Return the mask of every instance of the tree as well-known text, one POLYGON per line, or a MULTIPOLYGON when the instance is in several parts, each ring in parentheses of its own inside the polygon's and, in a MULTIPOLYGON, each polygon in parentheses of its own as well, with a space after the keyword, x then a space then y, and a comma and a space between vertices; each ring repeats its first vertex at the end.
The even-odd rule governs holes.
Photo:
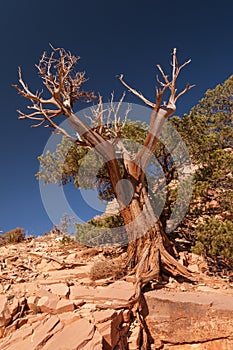
MULTIPOLYGON (((114 194, 112 190, 110 179, 105 166, 98 155, 93 152, 89 152, 85 147, 79 146, 78 148, 69 140, 64 136, 61 141, 57 146, 55 152, 48 151, 38 157, 40 164, 40 170, 36 175, 38 180, 43 180, 45 184, 54 183, 61 185, 72 183, 75 187, 87 189, 97 189, 98 196, 101 201, 109 202, 114 199, 114 194), (92 176, 93 172, 95 176, 92 176)), ((150 171, 146 175, 151 184, 148 189, 150 197, 156 205, 155 211, 158 211, 158 207, 162 210, 160 218, 165 231, 176 197, 174 194, 174 185, 171 184, 179 178, 176 169, 172 156, 161 140, 159 140, 156 146, 154 153, 155 157, 150 161, 150 171), (163 190, 158 192, 158 186, 163 190), (160 171, 158 168, 158 162, 160 165, 160 171), (163 208, 164 200, 165 204, 163 208)), ((90 220, 87 224, 76 224, 76 237, 79 242, 88 245, 102 245, 106 243, 116 245, 126 245, 128 240, 125 233, 122 215, 118 214, 117 215, 108 217, 103 217, 90 220)), ((124 141, 124 145, 131 153, 137 153, 145 138, 148 130, 148 125, 144 122, 127 120, 121 127, 121 136, 124 141)), ((112 129, 111 124, 108 129, 112 129)))
POLYGON ((182 118, 173 117, 173 120, 179 132, 185 140, 189 149, 192 161, 196 168, 194 182, 193 200, 191 201, 189 211, 184 220, 180 229, 193 243, 195 252, 204 254, 212 258, 220 257, 226 260, 233 257, 232 247, 233 245, 233 235, 232 226, 229 221, 233 218, 233 183, 232 179, 233 167, 233 76, 230 76, 226 81, 218 85, 213 89, 206 91, 205 95, 196 106, 191 109, 190 113, 182 118))
POLYGON ((141 290, 142 286, 152 279, 159 279, 162 271, 178 276, 190 277, 190 274, 185 267, 179 264, 174 257, 176 252, 174 247, 164 232, 162 223, 153 210, 148 193, 145 171, 158 142, 158 137, 166 120, 176 111, 176 101, 193 86, 187 85, 183 91, 177 94, 176 82, 182 68, 187 65, 189 61, 179 67, 176 54, 176 49, 174 49, 172 59, 172 72, 170 80, 158 64, 158 68, 162 76, 163 81, 158 80, 161 87, 156 89, 156 102, 151 102, 125 82, 122 74, 119 78, 120 82, 130 91, 151 108, 150 124, 141 147, 137 153, 132 156, 124 146, 121 139, 122 125, 116 112, 112 130, 104 122, 102 116, 103 106, 101 96, 95 110, 96 126, 90 127, 74 114, 73 104, 78 101, 84 101, 88 102, 94 100, 94 93, 80 90, 86 79, 83 73, 74 71, 78 58, 63 49, 53 49, 51 56, 44 53, 37 67, 40 75, 50 97, 44 98, 42 92, 32 93, 23 80, 19 68, 19 85, 14 86, 21 95, 30 100, 29 113, 19 111, 20 119, 29 119, 35 121, 34 128, 46 124, 73 142, 76 147, 83 147, 89 149, 95 149, 104 160, 112 191, 119 205, 121 215, 126 226, 129 239, 128 250, 128 265, 136 270, 137 290, 141 290), (57 124, 56 120, 57 116, 64 116, 79 136, 76 140, 57 124), (127 195, 131 187, 133 190, 133 195, 129 203, 127 195), (162 105, 165 92, 169 94, 167 102, 162 105), (117 158, 116 151, 121 151, 122 157, 120 162, 117 158))

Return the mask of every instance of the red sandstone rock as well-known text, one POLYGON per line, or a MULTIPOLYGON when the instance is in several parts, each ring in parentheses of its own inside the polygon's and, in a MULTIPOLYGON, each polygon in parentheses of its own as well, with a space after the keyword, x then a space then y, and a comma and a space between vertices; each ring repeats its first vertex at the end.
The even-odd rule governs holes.
POLYGON ((82 349, 92 338, 94 334, 94 326, 90 324, 86 319, 80 319, 64 327, 63 330, 58 333, 48 340, 46 344, 43 348, 43 350, 50 350, 54 349, 59 350, 75 350, 82 349))
POLYGON ((131 312, 130 310, 126 309, 127 310, 123 310, 123 321, 126 322, 130 322, 131 312))
POLYGON ((70 287, 70 299, 72 300, 77 299, 83 299, 87 298, 89 299, 93 299, 93 296, 94 298, 96 292, 94 288, 75 285, 70 287))
POLYGON ((144 294, 147 303, 148 313, 146 317, 146 322, 152 337, 158 339, 166 343, 181 344, 192 343, 202 343, 216 339, 227 338, 231 339, 233 347, 233 300, 232 296, 220 295, 216 293, 188 292, 183 293, 180 292, 151 291, 144 294))
POLYGON ((37 296, 30 296, 27 300, 27 302, 29 309, 36 313, 37 312, 39 311, 39 308, 37 304, 39 299, 39 297, 37 296))
POLYGON ((68 297, 69 292, 69 288, 66 284, 62 283, 56 283, 58 284, 53 284, 48 287, 48 289, 51 293, 61 297, 65 297, 64 298, 68 297))
POLYGON ((45 259, 42 259, 41 263, 37 265, 38 270, 41 271, 46 272, 55 270, 60 269, 63 267, 58 263, 54 261, 50 261, 44 258, 45 259))
POLYGON ((4 295, 0 295, 0 335, 1 337, 4 331, 4 329, 10 322, 12 317, 9 309, 6 297, 4 295))
MULTIPOLYGON (((107 350, 114 349, 114 348, 117 344, 120 338, 120 327, 123 320, 122 310, 118 313, 109 313, 110 319, 104 322, 103 323, 104 318, 99 316, 98 314, 98 318, 103 322, 96 323, 96 327, 103 338, 103 348, 107 350)), ((107 317, 107 312, 106 315, 107 317)))
POLYGON ((82 350, 101 350, 105 349, 104 346, 104 340, 102 336, 98 331, 97 329, 96 329, 93 337, 90 342, 88 342, 84 347, 83 345, 82 350))
MULTIPOLYGON (((110 282, 106 280, 95 282, 95 289, 87 276, 93 261, 92 255, 97 255, 101 251, 88 249, 83 252, 80 248, 62 246, 53 240, 57 236, 50 237, 37 237, 31 245, 25 242, 16 245, 12 244, 5 247, 0 247, 2 281, 0 287, 0 320, 3 324, 1 328, 0 350, 70 350, 74 349, 89 350, 111 349, 126 350, 139 350, 140 326, 136 324, 131 325, 129 330, 130 310, 115 311, 111 308, 111 304, 128 304, 128 300, 134 295, 133 276, 126 277, 127 281, 119 281, 106 286, 110 282), (62 262, 66 262, 67 266, 44 259, 41 255, 52 256, 62 262), (99 305, 109 305, 109 309, 100 311, 99 305), (77 266, 77 259, 86 266, 77 266), (67 291, 72 290, 68 300, 67 291), (38 302, 43 313, 39 313, 38 302)), ((214 279, 209 282, 195 286, 188 283, 178 283, 170 278, 170 283, 166 284, 165 288, 158 292, 155 301, 145 293, 148 309, 146 313, 146 321, 150 332, 154 339, 153 349, 160 348, 178 350, 228 350, 233 348, 232 329, 232 290, 233 284, 214 279), (167 287, 172 288, 172 292, 167 292, 167 287), (193 289, 194 293, 190 294, 193 289)), ((199 256, 189 254, 184 256, 183 265, 198 266, 199 271, 204 271, 207 263, 199 256)))
POLYGON ((60 321, 58 317, 56 316, 51 316, 39 327, 36 329, 31 338, 32 345, 32 349, 36 349, 43 346, 52 335, 54 334, 54 329, 59 323, 60 321), (53 333, 49 333, 52 332, 53 332, 53 333))
POLYGON ((123 301, 127 302, 128 301, 134 296, 135 290, 133 283, 131 283, 124 281, 118 281, 106 287, 100 288, 102 287, 97 287, 97 291, 95 295, 95 299, 98 300, 116 300, 123 301))
POLYGON ((19 301, 18 299, 14 297, 11 301, 11 302, 8 303, 8 307, 11 315, 12 317, 16 315, 19 309, 19 301))
POLYGON ((116 317, 117 316, 117 312, 116 311, 111 309, 109 309, 105 310, 97 311, 93 312, 93 316, 95 320, 96 323, 102 323, 112 319, 116 317))
POLYGON ((61 323, 62 323, 63 327, 64 326, 68 325, 80 319, 81 318, 79 314, 78 313, 70 312, 65 312, 63 313, 62 313, 58 315, 61 323))
POLYGON ((75 306, 73 302, 69 300, 68 300, 63 299, 59 300, 56 306, 56 311, 59 315, 59 313, 67 312, 71 312, 75 310, 75 306))
POLYGON ((41 312, 51 313, 54 314, 56 309, 57 304, 59 300, 59 298, 55 296, 50 296, 52 297, 46 296, 45 296, 40 299, 39 300, 37 304, 38 307, 41 312))

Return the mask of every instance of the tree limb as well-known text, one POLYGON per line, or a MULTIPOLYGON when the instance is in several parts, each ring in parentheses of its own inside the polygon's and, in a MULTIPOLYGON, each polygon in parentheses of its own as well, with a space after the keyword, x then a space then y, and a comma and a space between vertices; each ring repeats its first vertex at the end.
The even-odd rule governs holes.
POLYGON ((124 86, 131 92, 136 96, 142 100, 145 104, 153 108, 155 107, 155 104, 145 98, 142 94, 143 93, 141 93, 134 89, 129 86, 123 79, 123 75, 122 73, 119 77, 119 79, 124 86))
POLYGON ((165 120, 170 116, 176 111, 176 103, 179 98, 185 93, 191 89, 194 85, 187 84, 184 90, 177 94, 176 82, 181 70, 188 64, 192 61, 189 60, 181 65, 178 64, 176 48, 173 49, 171 67, 172 65, 171 80, 169 77, 163 70, 159 64, 157 67, 162 76, 163 80, 162 82, 157 76, 157 80, 161 88, 156 87, 156 99, 155 104, 149 101, 140 93, 136 90, 132 88, 127 84, 123 81, 123 75, 120 76, 119 79, 123 85, 127 87, 129 91, 139 98, 147 105, 153 108, 150 118, 150 124, 148 132, 144 142, 144 146, 137 154, 135 159, 138 166, 137 176, 139 177, 141 172, 144 172, 147 165, 148 165, 152 155, 155 149, 158 139, 163 127, 165 120), (168 97, 167 104, 165 101, 162 106, 162 99, 167 88, 170 90, 170 96, 168 97))

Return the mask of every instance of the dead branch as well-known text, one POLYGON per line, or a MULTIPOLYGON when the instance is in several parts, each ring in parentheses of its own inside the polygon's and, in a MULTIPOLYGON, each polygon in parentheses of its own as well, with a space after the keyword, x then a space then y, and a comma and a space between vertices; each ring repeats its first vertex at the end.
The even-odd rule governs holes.
POLYGON ((119 79, 124 86, 131 92, 136 96, 142 100, 148 106, 153 108, 150 118, 150 123, 149 130, 144 142, 144 147, 140 150, 136 156, 135 160, 138 165, 138 178, 142 170, 145 169, 148 164, 155 149, 157 141, 163 126, 166 119, 173 114, 176 110, 176 103, 179 98, 185 93, 191 89, 194 85, 187 84, 187 85, 182 91, 178 93, 176 85, 177 79, 181 71, 185 66, 191 62, 191 59, 179 66, 177 58, 177 51, 174 47, 172 55, 172 60, 171 64, 172 68, 171 74, 171 78, 169 80, 169 75, 166 74, 160 65, 156 65, 162 77, 161 81, 157 75, 157 80, 160 86, 161 87, 156 87, 156 97, 155 104, 145 98, 141 93, 134 89, 129 86, 123 79, 123 75, 120 75, 119 79), (162 100, 166 90, 170 90, 170 94, 167 101, 162 104, 162 100))
POLYGON ((136 96, 142 100, 145 104, 153 108, 155 107, 155 104, 148 100, 143 96, 141 92, 139 92, 136 90, 130 87, 123 79, 123 75, 122 73, 119 77, 119 79, 124 86, 131 92, 136 96))
POLYGON ((176 101, 186 92, 191 89, 194 85, 187 84, 184 90, 177 94, 176 82, 181 70, 188 64, 192 61, 190 60, 186 61, 186 62, 179 66, 177 58, 177 52, 175 47, 173 50, 173 58, 171 63, 172 69, 172 76, 170 81, 169 78, 165 73, 160 65, 158 63, 157 67, 162 76, 163 80, 164 81, 160 80, 157 75, 157 80, 159 84, 162 88, 160 89, 156 86, 156 102, 154 103, 148 100, 143 96, 141 92, 139 92, 128 85, 123 79, 122 73, 119 77, 119 79, 124 86, 131 92, 140 99, 147 105, 158 110, 161 106, 161 101, 166 89, 170 89, 170 96, 166 105, 174 109, 176 101))
POLYGON ((126 124, 128 115, 132 108, 130 104, 128 104, 127 108, 124 112, 124 115, 120 115, 120 109, 122 105, 125 96, 124 92, 118 103, 114 102, 114 94, 112 91, 111 96, 108 104, 105 109, 103 103, 102 96, 99 96, 98 104, 92 107, 91 108, 91 115, 85 115, 91 122, 91 123, 96 126, 92 129, 100 135, 106 140, 110 141, 112 144, 116 145, 118 139, 120 139, 122 130, 126 124))
POLYGON ((50 261, 54 261, 61 265, 62 266, 66 265, 65 264, 63 260, 62 262, 60 259, 58 259, 55 257, 50 256, 36 252, 29 252, 29 254, 35 256, 46 259, 50 261))
MULTIPOLYGON (((181 96, 190 89, 196 85, 191 85, 187 84, 186 88, 184 90, 177 94, 176 82, 179 75, 182 69, 191 62, 191 59, 190 59, 179 66, 177 56, 177 51, 175 47, 173 50, 173 58, 171 63, 172 69, 172 77, 170 81, 169 80, 167 76, 164 72, 160 65, 157 65, 157 66, 161 73, 167 87, 169 88, 170 92, 170 96, 167 105, 172 107, 176 109, 175 104, 179 98, 181 96)), ((164 83, 160 83, 164 88, 164 83)))
POLYGON ((84 266, 86 265, 85 263, 75 262, 70 263, 66 263, 57 258, 50 255, 47 255, 36 252, 29 252, 29 254, 34 256, 39 257, 42 259, 47 259, 45 260, 53 261, 61 265, 63 269, 64 268, 68 268, 67 269, 80 266, 84 266))
POLYGON ((32 102, 27 108, 33 111, 29 113, 18 111, 20 119, 29 119, 38 121, 38 123, 32 125, 35 127, 45 124, 50 126, 53 128, 57 128, 57 124, 51 122, 52 119, 60 115, 65 115, 67 118, 72 110, 73 103, 77 101, 92 101, 95 97, 93 92, 87 92, 81 89, 82 84, 86 82, 85 73, 83 72, 75 72, 75 68, 79 57, 74 56, 70 53, 61 48, 57 48, 49 55, 44 52, 36 68, 47 90, 50 94, 50 98, 42 98, 43 90, 39 92, 33 93, 24 81, 22 77, 21 68, 18 69, 19 80, 19 84, 13 85, 20 95, 32 102), (49 104, 53 108, 48 108, 49 104))

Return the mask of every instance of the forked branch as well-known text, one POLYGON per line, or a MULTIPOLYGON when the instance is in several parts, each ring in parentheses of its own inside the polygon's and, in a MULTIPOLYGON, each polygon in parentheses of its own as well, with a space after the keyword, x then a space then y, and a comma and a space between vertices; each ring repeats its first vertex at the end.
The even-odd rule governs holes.
POLYGON ((136 96, 141 99, 144 103, 150 107, 154 108, 155 106, 156 105, 144 97, 142 93, 130 87, 123 79, 123 75, 122 73, 119 77, 119 79, 124 86, 131 92, 136 96))
POLYGON ((176 110, 176 102, 180 97, 194 86, 188 84, 182 91, 178 93, 176 85, 178 76, 179 76, 180 72, 191 60, 189 60, 183 64, 179 66, 177 56, 176 48, 174 48, 172 55, 172 60, 171 64, 172 68, 171 75, 171 79, 164 71, 159 64, 157 67, 162 77, 160 81, 157 75, 157 80, 160 86, 161 87, 156 87, 156 98, 154 103, 145 98, 141 93, 134 89, 129 86, 123 79, 123 75, 120 75, 119 79, 124 86, 131 92, 136 96, 141 99, 144 103, 153 109, 150 118, 150 124, 148 133, 144 141, 144 147, 140 150, 136 156, 135 161, 138 165, 137 176, 138 181, 141 175, 147 166, 155 149, 159 136, 161 132, 166 119, 173 114, 176 110), (167 90, 170 92, 167 102, 162 102, 164 95, 167 90))
POLYGON ((70 53, 61 48, 54 49, 50 55, 44 52, 36 68, 47 90, 50 94, 49 98, 43 98, 43 91, 34 93, 29 89, 28 85, 24 82, 20 67, 18 70, 19 80, 19 84, 13 85, 21 96, 30 100, 32 104, 26 108, 33 111, 29 113, 18 111, 20 119, 30 119, 38 122, 33 125, 34 127, 46 124, 58 129, 58 126, 55 122, 51 123, 52 119, 60 115, 64 115, 68 117, 72 111, 73 103, 77 101, 92 101, 95 97, 93 92, 87 92, 81 89, 82 84, 86 82, 85 73, 83 72, 75 72, 75 68, 79 57, 74 56, 70 53))
POLYGON ((167 105, 169 106, 173 106, 173 108, 176 108, 175 104, 180 97, 194 86, 196 85, 193 85, 187 84, 185 88, 179 93, 177 93, 177 90, 176 85, 177 79, 182 69, 191 62, 191 59, 190 59, 181 65, 179 66, 177 58, 176 49, 175 47, 173 50, 173 58, 171 63, 172 69, 172 76, 170 82, 168 77, 164 72, 160 65, 156 65, 162 75, 164 82, 160 81, 159 81, 158 77, 157 79, 161 86, 164 88, 164 87, 169 88, 170 92, 170 96, 167 105))
POLYGON ((176 107, 176 103, 178 99, 186 92, 191 89, 194 85, 187 84, 185 88, 179 93, 177 93, 176 82, 181 70, 188 64, 191 62, 191 59, 179 66, 176 51, 176 47, 173 50, 173 56, 171 64, 172 68, 171 78, 169 81, 169 76, 165 74, 165 73, 159 64, 157 67, 162 76, 163 81, 157 77, 157 81, 159 82, 160 88, 156 87, 156 99, 155 103, 152 102, 145 98, 142 93, 129 86, 124 80, 122 73, 119 77, 119 79, 124 86, 131 92, 136 96, 142 100, 145 104, 157 111, 162 107, 164 108, 166 106, 170 109, 175 111, 176 107), (167 89, 171 90, 170 91, 170 95, 167 102, 162 106, 161 104, 164 94, 167 89))
POLYGON ((126 124, 128 115, 132 109, 131 104, 128 104, 127 108, 122 111, 121 109, 125 96, 124 92, 122 96, 118 102, 114 102, 114 92, 112 92, 111 97, 108 103, 105 107, 104 105, 102 97, 103 96, 99 96, 98 104, 91 107, 91 115, 84 115, 89 119, 94 126, 94 130, 106 140, 110 141, 112 144, 116 145, 121 136, 122 130, 126 124))

